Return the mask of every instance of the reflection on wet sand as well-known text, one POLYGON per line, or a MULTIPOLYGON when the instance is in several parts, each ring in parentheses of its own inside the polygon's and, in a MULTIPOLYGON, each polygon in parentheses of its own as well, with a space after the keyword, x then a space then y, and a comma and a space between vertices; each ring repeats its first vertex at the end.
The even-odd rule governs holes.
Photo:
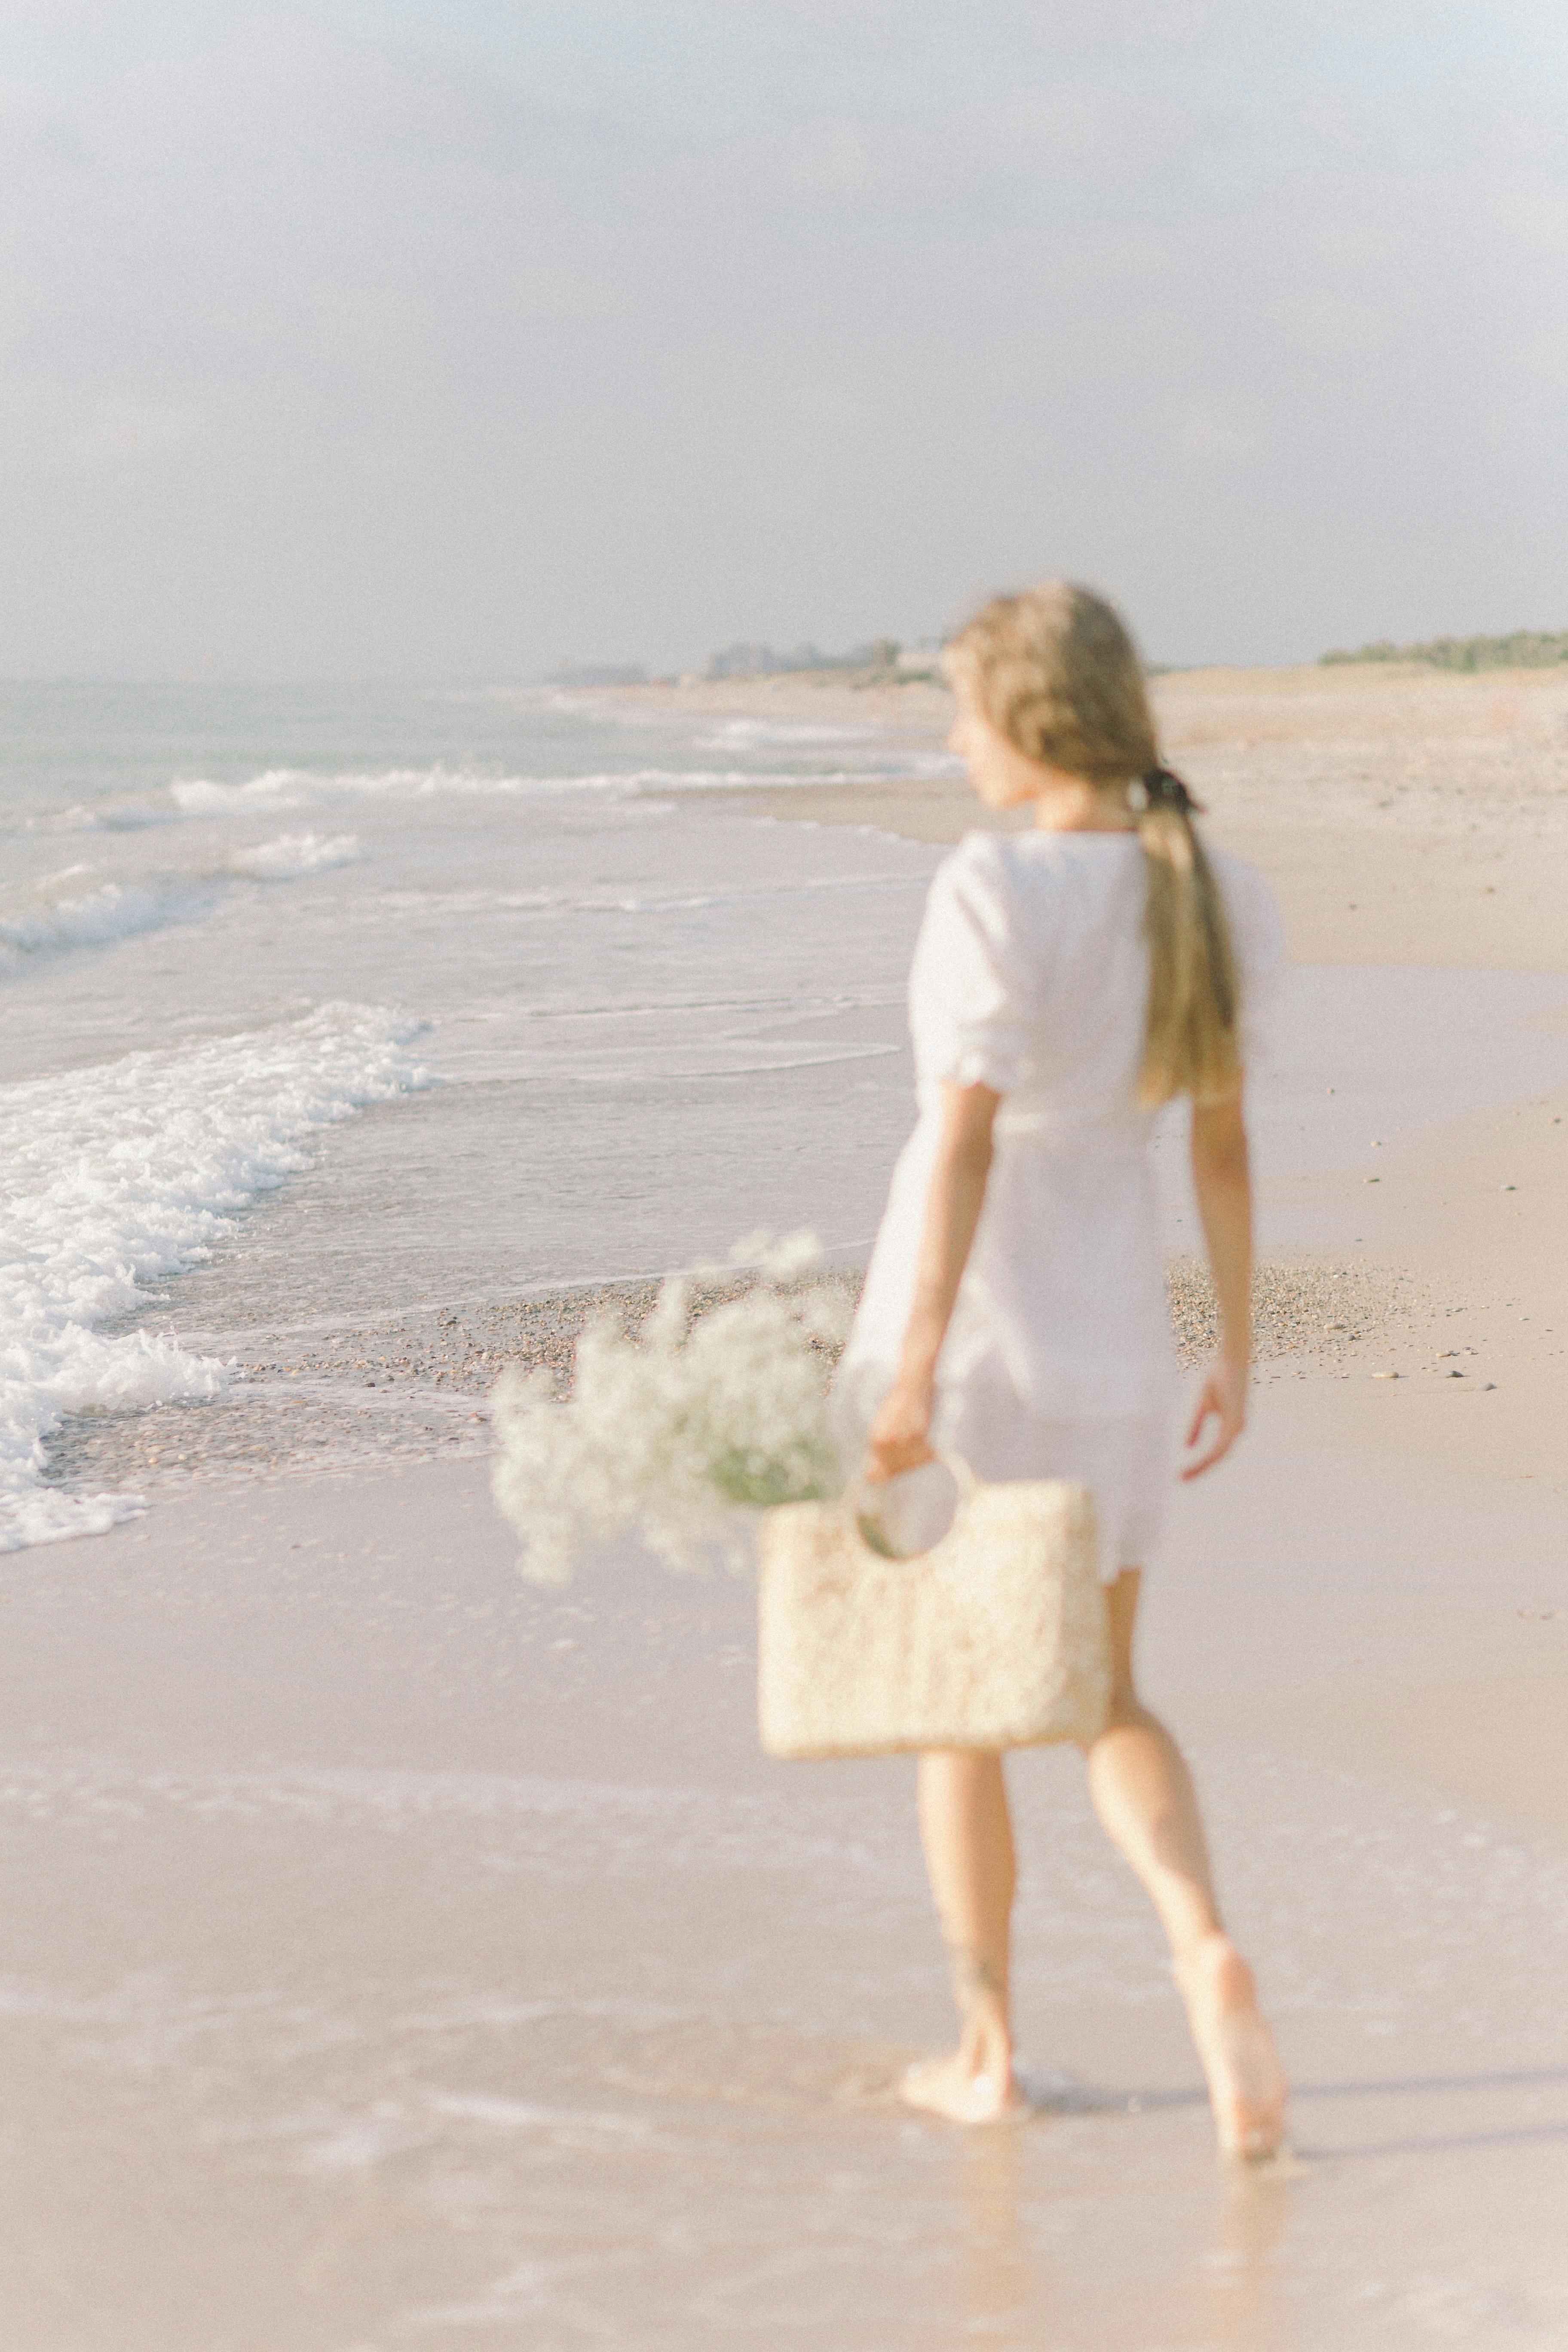
POLYGON ((1238 2167, 1226 2167, 1217 2203, 1213 2249, 1206 2258, 1211 2339, 1215 2346, 1254 2347, 1278 2343, 1275 2252, 1290 2215, 1289 2171, 1272 2168, 1254 2173, 1238 2167))
MULTIPOLYGON (((1082 2179, 1072 2183, 1051 2160, 1049 2117, 1037 2117, 1032 2124, 963 2132, 953 2153, 954 2219, 963 2235, 962 2336, 999 2347, 1040 2345, 1047 2326, 1072 2342, 1095 2326, 1097 2296, 1080 2259, 1082 2179)), ((1306 2168, 1289 2165, 1256 2171, 1216 2164, 1211 2182, 1172 2183, 1190 2204, 1191 2235, 1168 2244, 1173 2268, 1149 2296, 1149 2320, 1161 2309, 1175 2341, 1220 2347, 1262 2347, 1279 2343, 1276 2255, 1291 2214, 1292 2187, 1306 2168)), ((1100 2302, 1099 2341, 1119 2340, 1130 2279, 1113 2262, 1106 2268, 1100 2302)), ((1123 2260, 1149 2294, 1148 2246, 1134 2228, 1121 2249, 1123 2260)))
POLYGON ((1021 2138, 1029 2126, 1022 2123, 965 2132, 957 2160, 958 2186, 963 2225, 965 2334, 1000 2344, 1019 2341, 1009 2323, 1027 2316, 1032 2298, 1032 2277, 1021 2212, 1021 2138))

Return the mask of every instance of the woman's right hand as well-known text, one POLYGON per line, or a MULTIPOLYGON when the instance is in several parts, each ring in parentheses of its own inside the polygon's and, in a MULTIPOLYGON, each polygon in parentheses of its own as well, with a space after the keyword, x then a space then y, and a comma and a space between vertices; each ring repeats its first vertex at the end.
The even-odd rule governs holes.
POLYGON ((872 1422, 868 1436, 867 1454, 862 1477, 868 1485, 878 1485, 935 1458, 929 1439, 934 1400, 931 1382, 896 1381, 872 1422))
POLYGON ((1250 1374, 1248 1365, 1223 1359, 1212 1365, 1206 1372, 1185 1444, 1189 1449, 1204 1446, 1195 1458, 1182 1465, 1181 1475, 1184 1480, 1194 1478, 1217 1463, 1230 1448, 1245 1426, 1250 1374), (1205 1427, 1215 1424, 1211 1434, 1205 1438, 1205 1427))

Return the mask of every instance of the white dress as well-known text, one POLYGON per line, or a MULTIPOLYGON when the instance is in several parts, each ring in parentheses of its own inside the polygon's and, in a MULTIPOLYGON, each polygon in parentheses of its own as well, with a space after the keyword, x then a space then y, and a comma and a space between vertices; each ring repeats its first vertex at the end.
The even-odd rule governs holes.
MULTIPOLYGON (((1037 831, 1016 835, 970 834, 941 865, 931 886, 909 983, 919 1118, 899 1161, 836 1388, 841 1440, 853 1458, 894 1375, 910 1309, 944 1082, 987 1085, 1001 1095, 984 1203, 938 1366, 933 1443, 958 1451, 983 1478, 1070 1477, 1091 1486, 1098 1499, 1105 1575, 1150 1561, 1176 1463, 1176 1383, 1150 1156, 1155 1114, 1136 1102, 1147 1003, 1143 852, 1135 833, 1037 831)), ((1283 928, 1270 887, 1250 865, 1214 853, 1241 971, 1244 1058, 1253 1063, 1283 971, 1283 928)))

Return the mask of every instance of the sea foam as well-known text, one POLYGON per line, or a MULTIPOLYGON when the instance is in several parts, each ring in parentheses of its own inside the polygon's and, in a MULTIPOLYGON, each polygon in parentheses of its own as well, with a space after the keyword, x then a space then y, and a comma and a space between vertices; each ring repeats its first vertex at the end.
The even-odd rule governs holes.
POLYGON ((957 767, 947 755, 898 751, 857 765, 803 774, 793 769, 692 768, 653 767, 578 773, 490 774, 458 768, 322 772, 286 769, 265 771, 237 784, 205 779, 177 780, 168 787, 171 814, 177 818, 209 821, 280 814, 381 802, 412 803, 466 799, 504 800, 539 795, 632 795, 652 789, 715 790, 861 782, 889 776, 945 774, 957 767))
POLYGON ((176 781, 168 787, 170 802, 182 817, 206 819, 281 813, 382 800, 416 801, 450 796, 506 796, 538 789, 538 780, 514 776, 489 776, 458 769, 432 768, 416 770, 351 771, 331 774, 294 769, 267 770, 237 784, 200 778, 176 781))
POLYGON ((228 860, 229 870, 248 878, 269 881, 303 878, 356 862, 362 853, 358 837, 353 833, 327 836, 306 832, 286 835, 251 847, 236 851, 228 860))
MULTIPOLYGON (((901 748, 887 750, 869 745, 853 764, 802 769, 792 766, 655 766, 583 772, 490 773, 456 766, 327 772, 287 768, 266 770, 237 783, 205 778, 175 780, 154 801, 144 797, 74 805, 41 822, 46 831, 136 832, 153 826, 250 819, 381 803, 410 804, 463 799, 503 801, 543 794, 628 797, 663 789, 695 791, 864 783, 905 777, 941 777, 962 772, 950 754, 901 748)), ((761 731, 733 738, 704 738, 715 746, 744 752, 771 745, 773 738, 761 731)), ((821 743, 840 740, 837 730, 816 730, 821 743)), ((792 740, 780 729, 776 748, 788 750, 792 740)))
POLYGON ((0 969, 18 958, 44 951, 105 944, 163 928, 168 923, 195 919, 210 910, 214 893, 197 879, 175 879, 147 886, 107 882, 89 887, 87 869, 78 867, 39 883, 30 898, 0 911, 0 969))
POLYGON ((212 1398, 226 1384, 226 1367, 144 1330, 109 1334, 100 1328, 147 1303, 146 1284, 202 1262, 230 1230, 235 1213, 308 1163, 302 1142, 313 1130, 428 1081, 405 1051, 418 1026, 381 1007, 337 1003, 279 1026, 0 1087, 0 1551, 105 1529, 142 1507, 136 1495, 68 1495, 45 1485, 46 1441, 67 1412, 212 1398))
POLYGON ((28 829, 36 825, 47 832, 75 832, 92 831, 130 832, 182 822, 182 813, 174 806, 137 797, 90 805, 78 803, 42 819, 27 820, 28 829))

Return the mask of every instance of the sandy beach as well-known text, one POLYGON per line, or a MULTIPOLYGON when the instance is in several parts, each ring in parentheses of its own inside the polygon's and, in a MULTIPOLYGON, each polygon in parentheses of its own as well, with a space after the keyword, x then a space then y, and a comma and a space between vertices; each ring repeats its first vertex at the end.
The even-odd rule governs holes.
MULTIPOLYGON (((1454 674, 1399 665, 1366 664, 1274 670, 1195 670, 1155 678, 1152 688, 1164 753, 1206 804, 1213 838, 1265 866, 1283 896, 1297 962, 1392 962, 1557 971, 1564 966, 1563 892, 1568 877, 1568 677, 1552 669, 1454 674)), ((940 742, 951 720, 951 698, 934 685, 817 684, 808 677, 631 690, 652 709, 752 709, 825 721, 877 723, 914 751, 940 742)), ((921 841, 952 842, 978 819, 963 783, 917 778, 867 786, 795 789, 747 797, 776 815, 880 825, 921 841)))
MULTIPOLYGON (((1321 1002, 1407 1024, 1335 1129, 1315 1065, 1271 1113, 1266 1218, 1297 1241, 1265 1255, 1255 1425, 1234 1465, 1187 1491, 1147 1612, 1145 1673, 1201 1774, 1229 1911, 1258 1964, 1298 2089, 1294 2161, 1258 2179, 1222 2175, 1154 1926, 1089 1819, 1073 1758, 1021 1758, 1020 2010, 1040 2113, 1020 2131, 965 2135, 907 2116, 890 2095, 900 2065, 948 2029, 903 1764, 783 1769, 755 1751, 751 1595, 743 1581, 669 1580, 627 1547, 606 1550, 563 1593, 523 1588, 488 1494, 487 1391, 504 1360, 562 1364, 584 1314, 648 1295, 621 1285, 258 1333, 246 1367, 269 1417, 224 1435, 223 1404, 75 1426, 90 1475, 142 1475, 156 1506, 146 1520, 20 1554, 5 1586, 6 1906, 0 1991, 9 2093, 1 2140, 15 2255, 0 2283, 0 2336, 37 2352, 163 2352, 178 2342, 266 2352, 383 2352, 403 2344, 918 2351, 971 2341, 1091 2352, 1233 2347, 1321 2352, 1560 2341, 1568 2326, 1560 2171, 1568 2129, 1568 1792, 1562 1698, 1568 1668, 1568 679, 1334 670, 1173 676, 1157 689, 1169 754, 1211 806, 1214 834, 1271 873, 1321 1002), (347 1349, 362 1412, 387 1417, 384 1462, 331 1453, 347 1349), (1387 1077, 1426 1055, 1438 1076, 1399 1097, 1387 1077)), ((943 842, 973 820, 966 794, 930 776, 704 793, 707 806, 943 842)), ((946 723, 938 690, 777 683, 645 691, 648 705, 860 724, 929 753, 946 723)), ((1184 1264, 1173 1292, 1189 1357, 1202 1349, 1205 1292, 1184 1264)))

